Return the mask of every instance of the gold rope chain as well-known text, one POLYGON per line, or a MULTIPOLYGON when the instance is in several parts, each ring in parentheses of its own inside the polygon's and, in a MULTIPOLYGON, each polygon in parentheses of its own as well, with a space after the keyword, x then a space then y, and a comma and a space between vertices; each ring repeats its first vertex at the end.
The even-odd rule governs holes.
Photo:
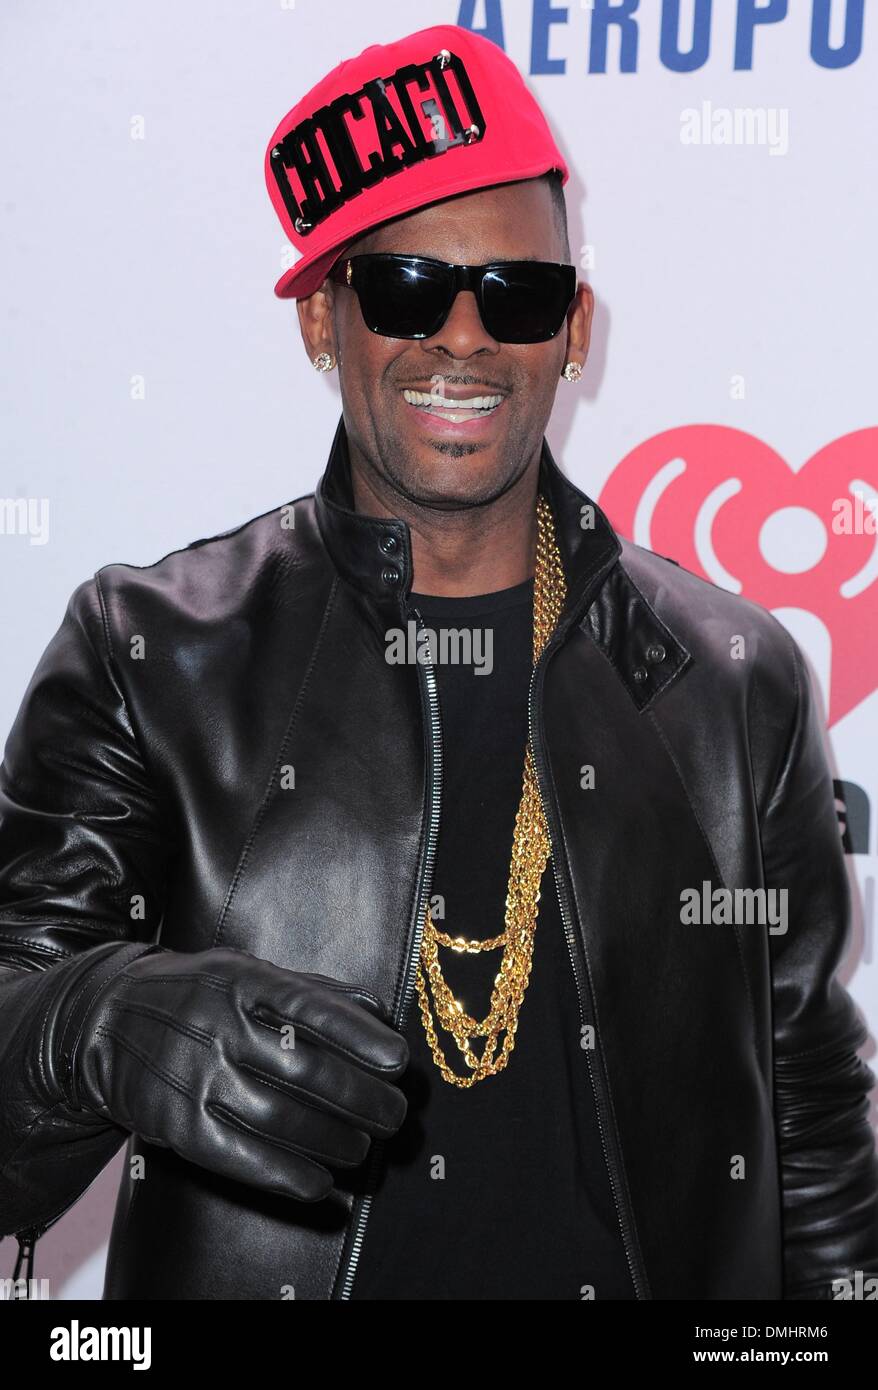
MULTIPOLYGON (((542 877, 552 851, 529 741, 525 750, 522 794, 515 821, 503 934, 485 940, 457 939, 437 930, 427 904, 417 976, 417 986, 421 1016, 434 1060, 446 1082, 465 1089, 503 1069, 514 1046, 518 1017, 530 975, 542 877), (502 947, 504 953, 495 979, 488 1014, 481 1022, 471 1017, 453 995, 442 976, 438 952, 439 946, 470 954, 502 947), (430 1008, 428 981, 440 1026, 453 1038, 470 1074, 460 1076, 449 1066, 439 1042, 430 1008), (473 1051, 472 1039, 485 1038, 481 1057, 473 1051)), ((556 628, 566 594, 566 583, 550 507, 542 494, 537 498, 537 540, 534 582, 533 665, 556 628)))

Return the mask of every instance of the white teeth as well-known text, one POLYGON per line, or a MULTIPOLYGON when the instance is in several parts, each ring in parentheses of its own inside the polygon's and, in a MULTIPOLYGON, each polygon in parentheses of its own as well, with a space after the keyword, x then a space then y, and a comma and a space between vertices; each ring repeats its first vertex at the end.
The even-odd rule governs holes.
POLYGON ((486 396, 476 396, 459 400, 453 400, 438 394, 420 392, 407 389, 403 391, 404 398, 409 404, 451 411, 468 411, 489 410, 495 408, 503 399, 502 395, 486 396))

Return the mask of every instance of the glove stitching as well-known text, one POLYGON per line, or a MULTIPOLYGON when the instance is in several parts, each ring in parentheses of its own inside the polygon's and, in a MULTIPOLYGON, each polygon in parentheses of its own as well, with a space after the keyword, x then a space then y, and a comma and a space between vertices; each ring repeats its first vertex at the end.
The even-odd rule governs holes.
MULTIPOLYGON (((78 1089, 73 1074, 73 1058, 79 1046, 84 1028, 93 1006, 105 988, 126 971, 133 961, 129 958, 107 975, 102 975, 99 968, 87 971, 70 1004, 59 1047, 59 1057, 66 1056, 66 1039, 76 1011, 76 1006, 83 993, 90 987, 94 988, 94 996, 81 1019, 67 1059, 69 1063, 69 1079, 74 1095, 78 1097, 78 1089), (101 975, 95 988, 95 975, 101 975)), ((153 948, 152 944, 146 946, 141 955, 149 953, 153 948)))
POLYGON ((146 1018, 165 1024, 176 1032, 197 1042, 211 1046, 215 1039, 215 1035, 194 1024, 186 1023, 177 1017, 158 1008, 137 1004, 127 999, 111 1000, 109 1006, 116 1012, 146 1018))
POLYGON ((248 1123, 219 1102, 208 1102, 204 1108, 213 1117, 235 1129, 254 1136, 276 1148, 291 1152, 305 1158, 316 1157, 330 1163, 338 1165, 341 1161, 334 1157, 329 1157, 316 1150, 311 1150, 268 1133, 248 1123))
MULTIPOLYGON (((46 1032, 48 1020, 56 1006, 59 996, 59 989, 51 993, 45 1009, 41 1016, 39 1026, 39 1045, 37 1055, 37 1065, 45 1093, 50 1096, 55 1096, 55 1090, 52 1086, 49 1077, 49 1072, 46 1062, 46 1032)), ((62 1090, 58 1102, 62 1104, 69 1110, 70 1106, 62 1085, 62 1090)), ((86 979, 91 973, 91 964, 86 970, 86 979)), ((70 1014, 64 1029, 65 1035, 69 1024, 70 1014)), ((59 1051, 63 1053, 63 1035, 59 1051)), ((78 998, 81 992, 81 988, 74 997, 78 998)), ((99 975, 99 970, 95 968, 94 973, 99 975)), ((70 961, 76 958, 72 955, 70 961)), ((63 985, 60 992, 63 994, 63 985)), ((106 960, 104 956, 101 963, 106 960)))
MULTIPOLYGON (((329 1034, 323 1032, 313 1025, 298 1022, 293 1018, 284 1021, 294 1027, 296 1034, 300 1034, 307 1040, 311 1041, 315 1039, 327 1046, 328 1050, 340 1054, 360 1066, 365 1066, 382 1073, 392 1074, 398 1070, 399 1064, 365 1061, 361 1055, 340 1043, 329 1034)), ((267 1019, 256 1014, 247 1014, 256 1022, 274 1032, 280 1033, 280 1026, 272 1023, 267 1019)))
POLYGON ((195 1101, 195 1094, 184 1081, 168 1068, 157 1065, 150 1059, 148 1055, 134 1045, 123 1035, 117 1033, 107 1025, 102 1025, 96 1030, 97 1034, 109 1037, 138 1061, 157 1078, 165 1081, 190 1101, 195 1101))
POLYGON ((344 1118, 355 1122, 364 1130, 374 1127, 383 1135, 390 1135, 396 1133, 396 1127, 383 1124, 326 1098, 304 1089, 291 1082, 279 1079, 274 1074, 264 1072, 248 1063, 238 1063, 241 1071, 247 1072, 278 1093, 297 1099, 320 1113, 344 1118))
POLYGON ((244 1120, 220 1101, 208 1101, 204 1107, 209 1115, 246 1134, 254 1134, 273 1148, 282 1148, 292 1154, 300 1154, 302 1158, 320 1159, 321 1163, 328 1163, 336 1168, 359 1168, 360 1160, 350 1163, 334 1154, 326 1154, 317 1148, 311 1148, 306 1144, 297 1144, 251 1125, 244 1120))
POLYGON ((231 987, 231 982, 226 978, 199 972, 182 972, 177 974, 150 975, 138 981, 138 987, 159 983, 175 984, 195 981, 202 982, 210 987, 214 987, 227 994, 231 987))
MULTIPOLYGON (((138 981, 138 989, 145 985, 157 983, 173 984, 195 980, 216 988, 223 993, 228 993, 232 983, 224 977, 198 972, 175 974, 151 975, 138 981)), ((284 1025, 293 1026, 305 1036, 310 1032, 321 1041, 326 1042, 352 1060, 358 1062, 362 1061, 359 1054, 338 1044, 328 1035, 323 1035, 317 1029, 305 1024, 297 1022, 295 1018, 282 1016, 284 1025)), ((247 1016, 264 1026, 279 1033, 281 1025, 275 1025, 266 1018, 247 1010, 247 1016)), ((350 998, 359 998, 365 992, 352 987, 340 988, 338 992, 350 998)), ((368 1063, 378 1071, 392 1073, 398 1068, 393 1064, 368 1063)), ((374 996, 379 1006, 381 1001, 374 996)))

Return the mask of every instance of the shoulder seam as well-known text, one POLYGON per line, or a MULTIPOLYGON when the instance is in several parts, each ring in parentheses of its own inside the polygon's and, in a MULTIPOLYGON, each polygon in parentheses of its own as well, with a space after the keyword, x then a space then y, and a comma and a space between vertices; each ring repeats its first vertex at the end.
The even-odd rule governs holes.
POLYGON ((131 562, 121 561, 107 562, 95 573, 98 575, 111 568, 122 567, 144 572, 177 555, 184 554, 193 549, 229 538, 236 535, 257 522, 301 501, 308 501, 316 495, 312 491, 295 498, 289 499, 226 530, 207 537, 199 538, 168 552, 146 565, 136 565, 131 562))

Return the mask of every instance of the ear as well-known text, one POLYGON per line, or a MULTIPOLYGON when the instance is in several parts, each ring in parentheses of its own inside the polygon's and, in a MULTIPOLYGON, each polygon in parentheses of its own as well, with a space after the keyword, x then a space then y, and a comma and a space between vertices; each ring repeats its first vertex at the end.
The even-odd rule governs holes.
POLYGON ((568 312, 567 325, 567 361, 572 360, 584 365, 588 354, 594 311, 594 295, 590 285, 584 282, 579 282, 574 299, 568 312))
POLYGON ((327 352, 338 358, 335 331, 335 295, 333 282, 327 278, 320 287, 310 295, 297 300, 296 305, 303 342, 310 361, 322 352, 327 352))

